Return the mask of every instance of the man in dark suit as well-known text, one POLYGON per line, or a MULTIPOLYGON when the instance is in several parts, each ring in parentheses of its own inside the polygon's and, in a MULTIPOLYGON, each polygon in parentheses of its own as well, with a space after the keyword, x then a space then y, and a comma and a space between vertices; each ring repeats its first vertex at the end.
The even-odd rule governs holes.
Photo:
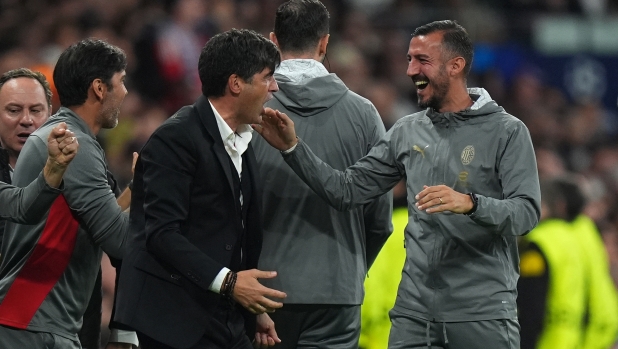
POLYGON ((118 288, 115 321, 137 331, 141 348, 253 348, 249 338, 255 335, 258 345, 268 346, 280 342, 268 314, 283 305, 268 298, 285 298, 285 293, 262 286, 257 279, 276 277, 276 272, 256 270, 262 242, 259 179, 251 145, 252 129, 250 125, 260 123, 263 105, 278 88, 272 74, 280 59, 276 46, 259 34, 248 30, 232 30, 215 36, 203 47, 198 66, 203 95, 193 105, 182 108, 154 132, 142 150, 135 169, 132 197, 130 242, 123 264, 118 288))

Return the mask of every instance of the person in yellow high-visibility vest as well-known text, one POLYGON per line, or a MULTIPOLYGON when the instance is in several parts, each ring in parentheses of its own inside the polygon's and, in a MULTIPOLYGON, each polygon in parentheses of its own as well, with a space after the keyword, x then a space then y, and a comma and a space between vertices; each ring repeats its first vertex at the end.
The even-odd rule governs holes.
POLYGON ((579 349, 583 336, 582 329, 585 305, 585 281, 584 258, 572 222, 580 213, 584 203, 584 198, 576 182, 566 177, 562 177, 541 181, 542 206, 540 224, 520 241, 520 279, 518 285, 518 316, 521 327, 521 349, 579 349))
POLYGON ((581 213, 573 222, 575 236, 583 254, 586 279, 586 312, 581 349, 608 349, 616 342, 618 333, 618 294, 610 275, 608 257, 600 234, 593 220, 581 213))
POLYGON ((393 308, 397 293, 397 289, 401 279, 401 274, 405 260, 406 254, 404 243, 404 230, 408 222, 408 212, 407 207, 398 207, 393 212, 393 232, 383 247, 371 268, 365 281, 365 294, 364 301, 361 307, 361 334, 359 344, 360 348, 367 349, 383 349, 387 348, 391 324, 388 313, 393 308))

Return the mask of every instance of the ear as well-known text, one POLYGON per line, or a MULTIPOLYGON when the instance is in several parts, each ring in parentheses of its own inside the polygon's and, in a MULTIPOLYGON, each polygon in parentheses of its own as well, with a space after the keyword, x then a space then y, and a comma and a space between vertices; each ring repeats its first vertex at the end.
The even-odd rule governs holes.
POLYGON ((232 74, 228 79, 228 87, 230 91, 233 95, 237 95, 238 94, 243 90, 245 82, 237 75, 236 74, 232 74))
POLYGON ((463 57, 458 56, 451 59, 448 63, 449 74, 453 77, 462 74, 467 63, 463 57))
POLYGON ((329 40, 330 34, 326 34, 326 35, 322 37, 319 41, 318 46, 318 54, 321 58, 325 56, 326 55, 327 47, 329 40))
POLYGON ((274 32, 270 32, 269 37, 272 42, 275 43, 276 47, 280 49, 277 38, 274 32))
POLYGON ((91 84, 91 87, 94 95, 97 99, 99 101, 103 100, 104 96, 107 91, 107 86, 105 85, 101 79, 97 78, 97 79, 93 80, 91 84))

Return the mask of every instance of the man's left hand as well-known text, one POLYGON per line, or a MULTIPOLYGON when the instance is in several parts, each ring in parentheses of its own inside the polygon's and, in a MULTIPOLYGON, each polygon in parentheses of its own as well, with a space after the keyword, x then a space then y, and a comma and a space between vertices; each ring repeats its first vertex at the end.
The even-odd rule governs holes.
POLYGON ((257 315, 257 319, 255 339, 253 343, 255 348, 267 348, 281 342, 276 332, 274 323, 267 313, 261 313, 263 314, 257 315))
POLYGON ((428 213, 435 213, 447 211, 460 214, 469 212, 473 207, 474 205, 469 195, 460 193, 445 185, 439 185, 435 186, 424 186, 423 190, 415 196, 417 209, 424 210, 428 213))

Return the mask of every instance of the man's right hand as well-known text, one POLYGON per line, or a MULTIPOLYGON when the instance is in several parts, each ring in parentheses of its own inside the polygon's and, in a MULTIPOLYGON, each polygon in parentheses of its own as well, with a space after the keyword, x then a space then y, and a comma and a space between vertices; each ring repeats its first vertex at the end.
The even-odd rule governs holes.
POLYGON ((235 286, 233 290, 233 299, 254 314, 261 314, 265 312, 273 312, 278 308, 282 307, 283 303, 274 301, 266 297, 284 299, 287 295, 283 292, 268 288, 260 284, 258 278, 274 278, 278 274, 274 271, 261 271, 256 269, 252 269, 238 272, 235 286))
POLYGON ((262 122, 258 125, 252 125, 253 128, 273 147, 281 151, 286 151, 296 145, 298 141, 294 127, 294 122, 285 114, 270 108, 264 108, 262 115, 262 122))

